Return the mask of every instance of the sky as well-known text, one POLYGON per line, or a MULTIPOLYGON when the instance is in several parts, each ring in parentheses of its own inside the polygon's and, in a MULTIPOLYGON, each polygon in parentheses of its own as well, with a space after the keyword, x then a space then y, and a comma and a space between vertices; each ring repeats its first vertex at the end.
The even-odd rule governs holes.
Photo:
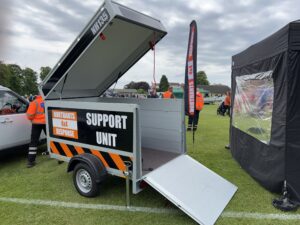
MULTIPOLYGON (((178 82, 183 83, 184 79, 186 53, 188 41, 189 25, 192 20, 196 20, 198 27, 198 53, 197 68, 206 72, 210 83, 230 85, 231 63, 231 56, 238 53, 275 32, 289 22, 300 19, 300 5, 298 0, 211 0, 115 0, 117 2, 161 20, 169 34, 156 46, 155 75, 157 83, 163 73, 168 77, 169 82, 178 82)), ((23 67, 30 67, 37 71, 43 66, 54 67, 66 50, 92 17, 102 3, 103 0, 0 0, 0 60, 6 63, 16 63, 23 67)), ((118 81, 117 87, 122 87, 131 81, 146 81, 150 83, 153 81, 153 52, 150 51, 118 81)))

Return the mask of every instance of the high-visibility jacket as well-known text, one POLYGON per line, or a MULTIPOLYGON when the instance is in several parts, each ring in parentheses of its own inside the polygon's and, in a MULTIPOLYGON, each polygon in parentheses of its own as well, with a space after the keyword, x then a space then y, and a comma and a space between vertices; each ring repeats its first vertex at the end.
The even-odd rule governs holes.
POLYGON ((196 110, 199 111, 203 109, 204 104, 204 100, 202 94, 199 92, 197 92, 196 95, 196 110))
POLYGON ((172 92, 171 91, 167 91, 163 93, 163 98, 166 99, 174 98, 174 96, 172 92))
POLYGON ((42 96, 37 96, 36 99, 31 102, 27 110, 27 115, 28 119, 32 121, 32 123, 37 124, 45 124, 45 115, 44 102, 42 98, 42 96))
POLYGON ((229 95, 226 95, 224 102, 225 107, 226 106, 230 106, 231 104, 231 99, 229 95))

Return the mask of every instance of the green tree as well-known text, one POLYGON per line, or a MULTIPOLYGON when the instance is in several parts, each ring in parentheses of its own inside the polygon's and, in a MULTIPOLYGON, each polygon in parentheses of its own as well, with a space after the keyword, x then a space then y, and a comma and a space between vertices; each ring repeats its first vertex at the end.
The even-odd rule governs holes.
POLYGON ((209 80, 208 82, 207 76, 205 72, 206 71, 199 71, 198 73, 197 71, 196 79, 197 85, 210 85, 209 80))
POLYGON ((143 81, 137 83, 137 88, 135 89, 143 89, 145 92, 146 94, 150 88, 150 86, 147 82, 143 81))
POLYGON ((131 81, 130 83, 124 86, 124 89, 134 89, 139 90, 137 89, 142 89, 147 93, 150 88, 150 86, 147 82, 143 81, 139 82, 135 82, 131 81))
POLYGON ((33 70, 30 68, 25 68, 23 71, 23 95, 26 94, 28 95, 31 94, 35 95, 38 94, 37 83, 37 73, 33 70))
POLYGON ((37 83, 37 73, 33 70, 30 68, 26 68, 23 70, 19 65, 15 64, 5 64, 2 62, 0 62, 0 84, 9 88, 21 95, 30 94, 38 94, 37 83))
POLYGON ((7 87, 9 86, 9 79, 11 75, 9 68, 8 69, 7 65, 0 61, 0 85, 7 87))
POLYGON ((135 82, 131 81, 130 83, 125 85, 124 88, 125 89, 135 89, 135 82))
POLYGON ((23 91, 22 88, 24 85, 22 75, 22 70, 20 66, 15 64, 9 64, 7 65, 10 75, 8 78, 8 83, 7 87, 20 94, 23 95, 23 91))
POLYGON ((40 78, 42 82, 49 73, 50 73, 51 69, 51 68, 47 66, 45 67, 41 67, 40 70, 40 78))
POLYGON ((139 94, 147 94, 147 92, 143 89, 138 89, 137 92, 139 94))
POLYGON ((169 86, 169 83, 167 78, 166 75, 162 75, 161 79, 160 80, 159 87, 159 91, 163 92, 168 90, 169 86))

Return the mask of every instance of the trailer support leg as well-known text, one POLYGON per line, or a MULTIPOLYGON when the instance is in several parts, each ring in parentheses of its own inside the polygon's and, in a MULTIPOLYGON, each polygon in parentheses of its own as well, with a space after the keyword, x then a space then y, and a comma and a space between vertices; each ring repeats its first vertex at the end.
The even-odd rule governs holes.
POLYGON ((126 169, 124 173, 124 174, 126 178, 126 207, 129 208, 130 206, 130 173, 129 169, 131 166, 131 162, 127 161, 123 162, 125 163, 126 169))

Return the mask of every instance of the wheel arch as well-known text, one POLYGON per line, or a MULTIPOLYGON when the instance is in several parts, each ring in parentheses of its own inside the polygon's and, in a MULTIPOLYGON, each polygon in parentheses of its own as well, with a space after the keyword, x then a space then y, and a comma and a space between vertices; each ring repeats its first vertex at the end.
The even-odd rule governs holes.
POLYGON ((96 177, 96 183, 100 183, 106 179, 107 175, 107 171, 101 160, 94 155, 88 153, 84 153, 84 154, 77 155, 71 158, 68 165, 67 172, 72 172, 76 166, 76 165, 80 163, 84 163, 88 165, 93 171, 96 177))

